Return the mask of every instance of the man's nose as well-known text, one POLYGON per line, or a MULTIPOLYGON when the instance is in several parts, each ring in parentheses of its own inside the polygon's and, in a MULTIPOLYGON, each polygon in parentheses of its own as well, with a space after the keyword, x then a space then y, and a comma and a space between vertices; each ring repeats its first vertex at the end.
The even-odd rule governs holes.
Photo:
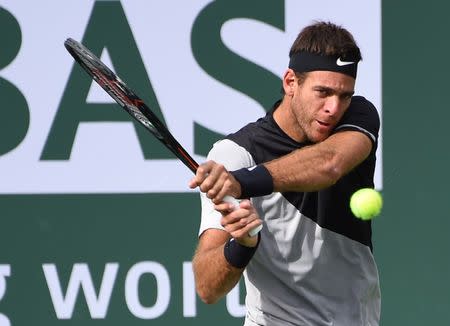
POLYGON ((338 112, 341 105, 341 101, 338 96, 329 96, 325 104, 325 111, 329 114, 333 116, 334 115, 338 112))

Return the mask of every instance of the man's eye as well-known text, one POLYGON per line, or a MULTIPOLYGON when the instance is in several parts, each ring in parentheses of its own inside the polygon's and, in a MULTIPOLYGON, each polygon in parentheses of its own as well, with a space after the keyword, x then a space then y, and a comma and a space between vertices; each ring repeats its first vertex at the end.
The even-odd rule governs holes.
POLYGON ((351 94, 346 94, 348 95, 343 95, 342 99, 343 97, 343 100, 349 100, 353 97, 352 96, 351 94))

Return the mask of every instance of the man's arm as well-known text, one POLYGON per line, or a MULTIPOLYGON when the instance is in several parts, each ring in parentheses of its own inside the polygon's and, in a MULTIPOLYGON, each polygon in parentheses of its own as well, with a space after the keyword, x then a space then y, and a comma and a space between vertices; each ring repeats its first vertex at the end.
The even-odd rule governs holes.
MULTIPOLYGON (((225 246, 232 237, 241 247, 245 251, 250 250, 253 254, 258 242, 257 237, 249 237, 248 232, 262 222, 248 199, 240 203, 240 207, 236 209, 227 203, 222 203, 214 207, 223 214, 221 223, 225 230, 213 229, 208 229, 204 231, 200 237, 198 246, 193 259, 193 266, 196 288, 199 297, 206 303, 214 303, 229 292, 238 282, 246 266, 239 268, 232 265, 224 256, 225 246)), ((229 255, 235 254, 240 261, 242 252, 238 253, 228 250, 229 255)))
POLYGON ((317 191, 328 187, 332 185, 366 159, 372 150, 372 143, 368 137, 361 132, 353 131, 343 131, 332 135, 322 142, 317 144, 300 149, 278 159, 268 162, 264 164, 273 178, 274 187, 274 191, 280 192, 287 191, 317 191))
MULTIPOLYGON (((289 154, 264 164, 272 177, 273 181, 274 191, 280 192, 289 191, 317 191, 332 185, 343 176, 365 160, 371 152, 373 145, 368 136, 358 131, 342 131, 332 135, 322 142, 296 150, 289 154)), ((216 204, 221 202, 227 194, 239 199, 241 195, 241 185, 223 166, 212 161, 200 165, 195 177, 190 182, 191 189, 199 186, 201 191, 216 204)))
POLYGON ((223 254, 225 244, 229 238, 228 232, 216 229, 208 229, 201 235, 193 260, 193 267, 197 294, 205 303, 212 304, 225 295, 236 285, 242 275, 243 269, 233 267, 227 263, 223 254))

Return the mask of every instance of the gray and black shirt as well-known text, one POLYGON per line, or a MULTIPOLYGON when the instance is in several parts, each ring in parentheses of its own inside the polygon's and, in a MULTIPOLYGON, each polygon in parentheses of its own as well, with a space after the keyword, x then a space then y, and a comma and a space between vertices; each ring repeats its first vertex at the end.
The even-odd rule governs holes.
MULTIPOLYGON (((333 132, 352 130, 361 132, 368 136, 373 143, 373 150, 367 159, 329 188, 314 192, 296 192, 274 193, 265 197, 252 198, 252 202, 264 223, 259 246, 255 255, 244 272, 247 293, 246 300, 247 313, 245 326, 264 325, 292 325, 375 326, 379 324, 380 310, 380 292, 378 274, 372 251, 371 222, 357 219, 351 213, 349 203, 351 194, 360 188, 372 187, 375 167, 375 157, 380 121, 376 108, 363 97, 354 96, 348 109, 333 132)), ((278 104, 267 115, 215 144, 207 157, 224 165, 230 171, 252 166, 275 159, 310 144, 296 142, 284 133, 273 119, 273 112, 278 104)), ((211 201, 202 194, 202 218, 199 234, 209 228, 223 229, 220 224, 220 214, 214 210, 211 201)))

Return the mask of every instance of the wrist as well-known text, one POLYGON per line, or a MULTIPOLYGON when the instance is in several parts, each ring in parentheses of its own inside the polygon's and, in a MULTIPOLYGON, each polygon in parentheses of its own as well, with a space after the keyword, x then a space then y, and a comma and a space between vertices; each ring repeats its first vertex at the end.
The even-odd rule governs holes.
POLYGON ((232 266, 236 268, 245 268, 248 264, 252 258, 256 251, 260 241, 261 236, 259 232, 257 238, 257 242, 255 246, 251 247, 246 246, 239 243, 233 238, 232 238, 225 244, 224 249, 224 256, 227 262, 232 266))
POLYGON ((230 172, 240 185, 241 189, 241 193, 239 198, 247 198, 263 196, 267 195, 272 193, 274 188, 272 176, 266 167, 262 164, 261 164, 251 168, 244 168, 234 171, 230 172))
POLYGON ((259 242, 259 240, 257 236, 249 236, 245 237, 238 239, 235 238, 235 241, 239 243, 240 245, 251 248, 257 246, 259 242))

